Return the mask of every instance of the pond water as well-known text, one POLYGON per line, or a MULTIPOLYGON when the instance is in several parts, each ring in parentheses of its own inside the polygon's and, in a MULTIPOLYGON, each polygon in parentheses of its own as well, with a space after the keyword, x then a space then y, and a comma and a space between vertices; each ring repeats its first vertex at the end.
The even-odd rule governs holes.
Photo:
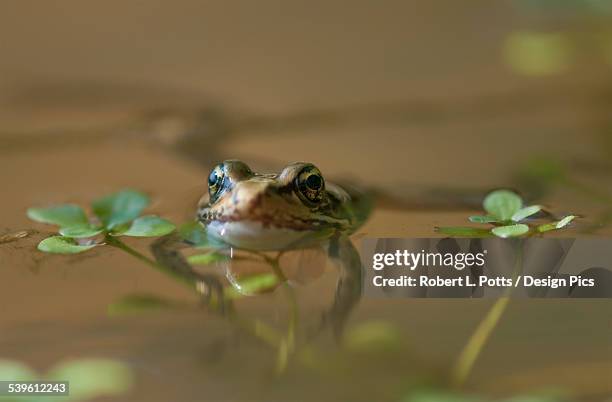
MULTIPOLYGON (((233 319, 205 306, 196 293, 129 255, 107 246, 74 256, 50 255, 36 251, 36 244, 54 229, 27 219, 26 208, 68 202, 87 205, 96 198, 129 186, 151 195, 149 211, 181 224, 192 220, 212 164, 229 157, 244 160, 257 171, 277 171, 293 160, 313 161, 327 178, 346 178, 384 194, 369 220, 351 238, 357 247, 363 237, 436 237, 435 226, 465 225, 488 189, 511 186, 559 215, 573 213, 582 217, 560 237, 612 236, 612 132, 610 67, 581 45, 610 32, 601 26, 601 18, 546 16, 506 4, 402 6, 374 12, 361 6, 331 5, 324 18, 309 8, 287 10, 284 20, 270 13, 281 5, 267 4, 255 24, 245 3, 228 29, 229 7, 212 6, 201 24, 189 17, 189 29, 181 22, 191 14, 167 4, 151 9, 144 31, 177 32, 178 38, 210 37, 205 56, 197 44, 160 34, 152 43, 130 30, 139 11, 127 4, 110 39, 102 34, 110 13, 101 9, 86 18, 93 27, 83 38, 72 36, 81 26, 68 16, 86 12, 83 8, 38 10, 39 29, 52 28, 45 50, 57 53, 36 69, 40 54, 17 51, 34 43, 29 30, 0 16, 0 31, 12 29, 17 44, 6 45, 5 53, 27 64, 25 72, 15 73, 16 62, 3 60, 0 136, 0 178, 3 184, 0 235, 26 231, 27 236, 0 244, 0 358, 18 360, 42 372, 68 357, 108 357, 126 363, 135 379, 128 393, 107 400, 152 401, 312 401, 398 401, 416 386, 444 387, 458 354, 491 305, 492 300, 378 300, 362 298, 348 316, 342 341, 320 320, 334 303, 338 271, 321 252, 295 252, 285 274, 292 279, 291 295, 283 285, 268 292, 234 300, 233 319), (519 75, 499 60, 504 38, 514 30, 543 27, 566 33, 581 50, 571 70, 538 77, 519 75), (171 305, 145 312, 112 313, 113 304, 131 295, 148 295, 171 301, 171 305), (285 345, 271 344, 244 322, 265 326, 284 336, 293 316, 295 345, 281 362, 285 345), (72 54, 87 41, 113 55, 108 60, 87 50, 84 61, 72 54), (567 171, 568 180, 554 180, 537 170, 554 162, 567 171), (155 47, 151 68, 142 73, 142 55, 131 50, 155 47), (61 27, 41 18, 48 13, 69 24, 61 27), (322 17, 313 27, 302 14, 322 17), (333 23, 347 12, 346 29, 333 23), (107 47, 122 31, 128 39, 107 47), (435 26, 454 27, 442 33, 435 26)), ((513 300, 476 363, 463 392, 498 397, 558 388, 577 400, 601 400, 612 395, 612 302, 608 300, 513 300)), ((129 238, 126 243, 149 256, 150 240, 129 238)), ((235 267, 239 274, 267 269, 242 262, 235 267)), ((226 282, 224 264, 206 268, 226 282)), ((27 6, 15 6, 14 15, 28 13, 27 6)), ((199 12, 198 2, 185 2, 199 12)))

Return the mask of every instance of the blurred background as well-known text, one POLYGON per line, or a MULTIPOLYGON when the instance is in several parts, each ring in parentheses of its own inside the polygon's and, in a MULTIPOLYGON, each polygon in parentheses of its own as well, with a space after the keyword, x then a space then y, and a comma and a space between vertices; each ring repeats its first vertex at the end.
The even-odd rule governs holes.
MULTIPOLYGON (((192 218, 211 166, 222 159, 239 158, 262 171, 276 171, 295 159, 316 163, 326 177, 344 177, 407 201, 401 210, 378 208, 358 236, 432 237, 435 226, 465 224, 473 196, 494 187, 513 187, 559 214, 571 212, 584 217, 571 236, 609 236, 612 210, 612 2, 603 0, 426 1, 217 1, 27 1, 0 1, 0 177, 3 183, 0 235, 32 230, 25 240, 0 243, 0 357, 24 363, 42 372, 67 357, 98 356, 125 362, 134 376, 128 391, 110 400, 284 400, 401 400, 408 395, 414 377, 440 380, 491 303, 486 301, 363 300, 347 327, 382 321, 383 339, 391 339, 392 348, 352 354, 328 336, 317 341, 324 352, 313 352, 280 376, 274 374, 275 355, 219 317, 192 309, 123 317, 108 316, 107 307, 114 299, 134 293, 156 293, 197 307, 197 300, 164 277, 113 250, 80 257, 44 256, 34 246, 51 229, 29 221, 24 213, 29 206, 68 202, 86 204, 97 197, 130 186, 153 196, 152 211, 180 223, 192 218), (316 360, 332 354, 333 362, 316 360)), ((607 301, 546 301, 514 302, 475 368, 465 392, 497 397, 552 388, 575 400, 603 400, 612 394, 611 302, 607 301)), ((313 320, 334 297, 335 270, 322 269, 299 291, 300 301, 313 320)), ((247 300, 243 312, 282 326, 287 303, 278 291, 247 300)), ((146 252, 147 242, 134 245, 146 252)))

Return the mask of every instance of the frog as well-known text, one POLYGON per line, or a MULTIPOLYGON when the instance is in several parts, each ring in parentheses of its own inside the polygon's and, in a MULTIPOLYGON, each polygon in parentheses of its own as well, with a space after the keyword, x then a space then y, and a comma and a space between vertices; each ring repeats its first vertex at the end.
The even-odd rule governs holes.
POLYGON ((349 236, 362 226, 371 212, 371 203, 368 194, 352 185, 340 185, 327 181, 315 165, 307 162, 291 162, 278 173, 256 173, 245 163, 239 160, 226 160, 213 167, 208 177, 208 190, 198 203, 197 218, 212 238, 241 249, 261 251, 284 250, 307 247, 326 242, 333 238, 349 236))
MULTIPOLYGON (((256 173, 246 163, 236 159, 229 159, 215 165, 208 175, 206 192, 197 203, 196 218, 208 237, 231 250, 238 249, 256 253, 269 252, 281 254, 297 250, 312 248, 322 249, 339 269, 332 305, 324 315, 318 332, 331 325, 334 334, 339 338, 349 315, 361 298, 363 286, 363 268, 360 256, 350 237, 367 221, 372 209, 371 195, 352 184, 337 184, 325 179, 320 170, 311 162, 292 162, 276 173, 256 173)), ((212 294, 217 294, 216 300, 222 300, 223 284, 215 274, 196 272, 180 252, 181 248, 188 245, 174 234, 160 238, 152 244, 152 252, 158 262, 202 284, 208 300, 212 294)))

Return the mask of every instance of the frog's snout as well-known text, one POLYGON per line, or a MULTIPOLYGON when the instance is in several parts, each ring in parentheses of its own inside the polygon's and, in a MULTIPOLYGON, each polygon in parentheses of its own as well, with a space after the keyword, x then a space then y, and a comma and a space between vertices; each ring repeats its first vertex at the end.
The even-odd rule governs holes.
POLYGON ((264 181, 247 181, 238 183, 237 183, 231 195, 231 203, 236 207, 246 207, 261 203, 263 199, 271 196, 275 192, 273 183, 264 181))

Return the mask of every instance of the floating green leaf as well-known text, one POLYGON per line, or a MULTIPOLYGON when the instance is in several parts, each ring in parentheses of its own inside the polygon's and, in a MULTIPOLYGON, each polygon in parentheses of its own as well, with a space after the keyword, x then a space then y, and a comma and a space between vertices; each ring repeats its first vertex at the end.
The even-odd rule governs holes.
POLYGON ((572 43, 566 34, 562 32, 515 31, 509 34, 503 50, 506 62, 515 72, 526 75, 539 76, 556 74, 567 70, 572 62, 573 54, 572 43))
POLYGON ((107 312, 110 315, 114 315, 136 313, 155 311, 169 309, 176 307, 174 303, 154 295, 142 294, 135 294, 126 296, 108 305, 107 312))
POLYGON ((63 227, 58 230, 60 234, 65 237, 78 238, 86 238, 95 236, 102 233, 103 229, 99 227, 94 226, 90 224, 83 224, 81 225, 63 227))
POLYGON ((61 236, 52 236, 41 241, 38 245, 38 250, 49 253, 70 254, 80 253, 88 250, 96 246, 95 244, 89 245, 79 245, 73 238, 61 236))
POLYGON ((27 216, 31 219, 38 222, 68 227, 78 225, 84 225, 88 223, 88 221, 84 211, 80 206, 71 204, 65 204, 47 208, 29 208, 27 211, 27 216))
POLYGON ((357 351, 361 350, 370 351, 379 351, 384 350, 391 351, 400 348, 403 340, 401 334, 397 328, 389 322, 383 321, 372 321, 363 323, 347 331, 344 338, 344 344, 348 349, 357 351))
POLYGON ((541 211, 542 207, 539 205, 534 205, 522 208, 513 214, 511 219, 516 222, 520 222, 520 221, 541 211))
POLYGON ((556 230, 556 222, 554 223, 549 223, 543 224, 537 227, 536 230, 541 233, 547 232, 552 230, 556 230))
POLYGON ((568 225, 572 220, 576 218, 576 216, 572 215, 570 215, 563 218, 559 221, 556 224, 556 228, 559 229, 564 227, 568 225))
POLYGON ((401 402, 482 402, 483 399, 473 396, 460 394, 445 390, 433 390, 421 390, 413 392, 401 399, 401 402))
POLYGON ((569 215, 558 221, 544 224, 537 227, 537 231, 542 233, 545 232, 560 229, 568 225, 572 220, 576 218, 577 217, 573 215, 569 215))
POLYGON ((508 190, 496 190, 487 195, 483 203, 483 206, 486 212, 501 221, 508 221, 522 206, 522 198, 513 192, 508 190))
POLYGON ((516 224, 514 225, 502 226, 496 227, 491 230, 492 233, 497 236, 503 238, 520 236, 529 232, 529 226, 522 224, 516 224))
POLYGON ((101 359, 87 359, 69 360, 53 368, 47 376, 48 380, 65 381, 69 381, 70 385, 70 395, 68 400, 84 400, 96 397, 105 396, 115 396, 123 394, 131 388, 133 381, 132 371, 124 364, 115 360, 99 358, 101 359))
POLYGON ((556 402, 567 401, 567 399, 565 398, 553 395, 517 395, 510 398, 501 400, 500 402, 556 402))
POLYGON ((35 380, 38 376, 36 372, 26 365, 22 363, 17 361, 11 360, 0 359, 0 381, 24 381, 35 380))
POLYGON ((181 238, 199 248, 213 248, 218 249, 223 248, 227 248, 228 246, 220 240, 208 236, 206 229, 197 221, 188 222, 179 226, 178 231, 181 238))
POLYGON ((206 231, 202 225, 196 221, 188 222, 179 226, 178 231, 181 238, 197 246, 201 246, 206 245, 208 240, 206 231))
POLYGON ((492 216, 482 216, 478 215, 476 216, 471 216, 468 218, 470 222, 477 223, 484 223, 482 224, 489 223, 498 222, 497 218, 496 218, 492 216))
MULTIPOLYGON (((0 381, 36 381, 40 380, 40 375, 30 367, 23 363, 18 361, 5 359, 0 359, 0 381)), ((4 396, 0 396, 0 401, 23 402, 40 402, 43 398, 35 396, 29 396, 23 395, 17 396, 5 396, 11 394, 2 393, 4 396)))
POLYGON ((279 281, 277 275, 270 273, 265 273, 259 274, 245 276, 234 282, 232 282, 232 287, 227 290, 225 294, 228 299, 235 299, 244 296, 248 296, 264 292, 272 289, 278 285, 279 281))
POLYGON ((216 262, 229 260, 230 258, 229 256, 212 251, 207 253, 194 255, 187 257, 188 262, 192 264, 199 265, 207 265, 216 262))
POLYGON ((170 233, 175 229, 175 225, 169 221, 154 215, 150 215, 137 218, 133 221, 131 226, 125 231, 119 234, 128 236, 141 237, 148 237, 161 236, 170 233))
POLYGON ((468 227, 437 227, 436 231, 443 234, 451 236, 476 237, 488 237, 491 235, 489 229, 468 227))
POLYGON ((94 212, 104 224, 108 230, 117 226, 131 221, 138 217, 143 210, 149 203, 149 197, 141 192, 127 189, 99 199, 93 202, 92 206, 94 212))

